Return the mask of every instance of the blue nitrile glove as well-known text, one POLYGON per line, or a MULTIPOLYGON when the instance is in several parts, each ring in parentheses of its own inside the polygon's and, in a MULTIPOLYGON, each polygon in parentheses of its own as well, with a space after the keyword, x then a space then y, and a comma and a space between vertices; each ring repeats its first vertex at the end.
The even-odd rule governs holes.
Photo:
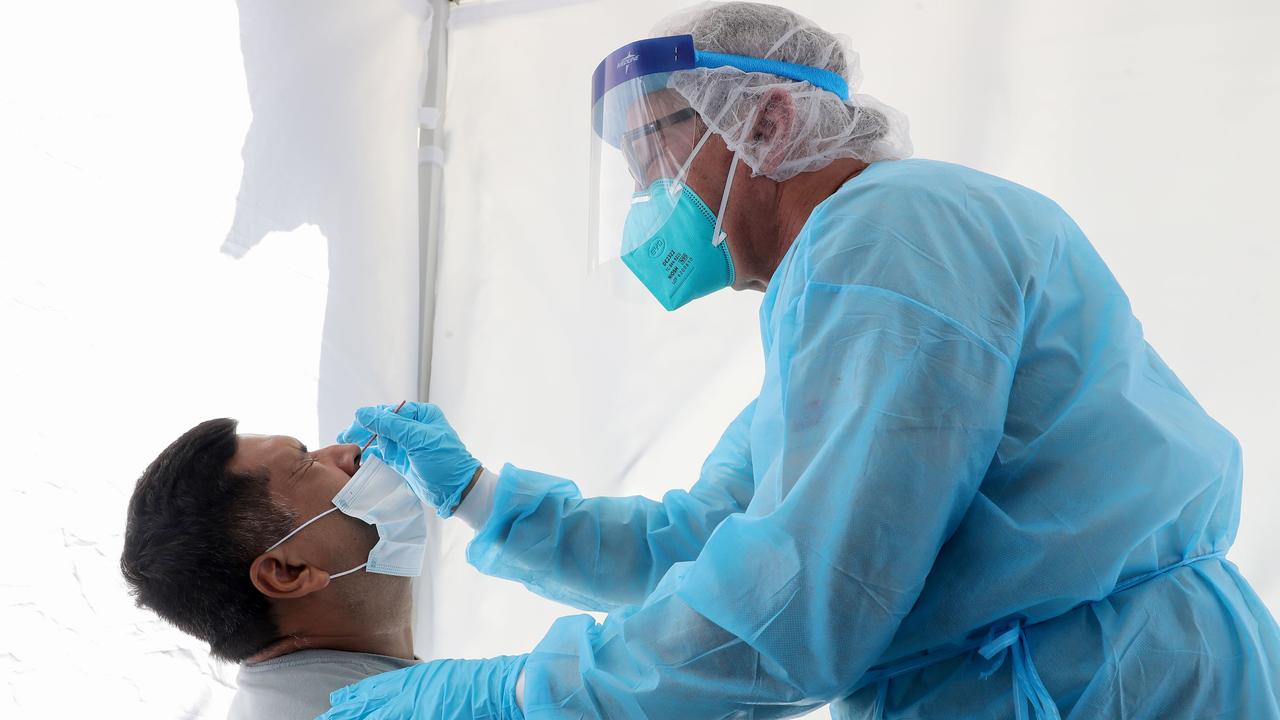
POLYGON ((355 684, 337 690, 330 694, 331 708, 317 720, 509 720, 523 720, 523 714, 516 700, 516 685, 527 656, 519 655, 477 660, 437 660, 373 676, 355 684))
POLYGON ((435 507, 442 518, 451 516, 461 500, 462 495, 481 464, 466 449, 437 405, 407 401, 397 415, 394 404, 364 407, 357 410, 355 422, 337 438, 339 442, 363 445, 373 433, 378 436, 368 450, 405 477, 410 487, 419 498, 435 507))

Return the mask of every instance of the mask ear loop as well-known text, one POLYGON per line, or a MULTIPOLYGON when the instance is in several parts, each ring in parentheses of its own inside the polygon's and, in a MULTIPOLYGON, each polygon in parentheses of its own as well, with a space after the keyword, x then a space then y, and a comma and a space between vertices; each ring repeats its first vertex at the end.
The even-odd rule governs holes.
MULTIPOLYGON (((741 156, 741 151, 735 151, 731 163, 719 209, 716 215, 716 220, 712 240, 713 246, 717 247, 726 240, 727 234, 722 232, 723 219, 733 182, 736 175, 736 169, 741 156)), ((754 123, 759 108, 754 108, 748 118, 746 127, 751 127, 754 123)))
POLYGON ((730 167, 719 210, 716 216, 716 222, 714 227, 712 240, 713 246, 717 247, 726 239, 727 235, 722 232, 722 224, 725 211, 734 179, 736 175, 736 169, 741 155, 735 151, 730 167))
POLYGON ((343 572, 330 575, 330 580, 335 579, 358 571, 366 567, 368 563, 367 562, 349 570, 343 572))
MULTIPOLYGON (((290 538, 311 524, 332 513, 339 510, 337 506, 319 514, 301 525, 286 535, 266 550, 265 549, 264 554, 280 546, 290 538)), ((338 573, 330 575, 330 580, 338 578, 353 573, 366 567, 368 563, 366 562, 352 569, 338 573)))
POLYGON ((673 197, 680 191, 685 184, 685 179, 693 161, 713 133, 708 129, 703 134, 694 147, 688 158, 679 170, 675 178, 668 191, 669 195, 673 197))
MULTIPOLYGON (((723 242, 726 236, 721 230, 724 211, 726 207, 740 157, 740 153, 735 151, 731 164, 720 206, 713 232, 712 243, 717 247, 723 242)), ((674 182, 668 191, 672 196, 678 193, 683 185, 687 173, 693 161, 713 133, 707 128, 678 172, 674 182)))
POLYGON ((286 535, 264 551, 264 554, 273 550, 281 545, 293 536, 311 524, 331 513, 339 510, 339 507, 334 507, 314 517, 301 525, 286 535))

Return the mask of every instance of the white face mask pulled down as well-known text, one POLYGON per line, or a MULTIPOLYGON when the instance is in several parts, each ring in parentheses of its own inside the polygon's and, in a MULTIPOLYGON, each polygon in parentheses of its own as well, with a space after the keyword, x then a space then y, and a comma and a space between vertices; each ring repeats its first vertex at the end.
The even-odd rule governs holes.
POLYGON ((270 552, 311 524, 332 512, 339 511, 376 527, 379 539, 369 553, 367 561, 352 569, 329 575, 333 579, 364 569, 369 572, 398 576, 415 577, 421 574, 425 553, 427 526, 425 507, 409 488, 403 477, 375 457, 368 456, 357 471, 332 500, 334 507, 310 519, 283 537, 264 552, 270 552))

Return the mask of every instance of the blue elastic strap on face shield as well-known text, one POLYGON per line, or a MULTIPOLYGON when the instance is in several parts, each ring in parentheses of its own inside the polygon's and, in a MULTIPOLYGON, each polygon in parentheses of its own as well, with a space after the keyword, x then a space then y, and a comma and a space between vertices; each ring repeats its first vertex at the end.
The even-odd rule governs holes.
MULTIPOLYGON (((833 93, 846 103, 849 99, 848 83, 841 75, 826 69, 771 59, 696 50, 691 34, 640 40, 619 48, 602 60, 593 74, 591 98, 594 130, 598 136, 604 137, 604 105, 601 101, 604 95, 618 85, 635 80, 648 81, 654 90, 664 87, 669 73, 699 67, 709 69, 730 66, 746 72, 759 72, 799 81, 806 81, 819 88, 833 93)), ((605 137, 612 144, 616 144, 614 140, 605 137)))
POLYGON ((711 52, 696 51, 695 66, 710 69, 719 67, 730 66, 746 72, 758 72, 771 74, 798 81, 806 81, 817 87, 835 94, 844 102, 849 101, 849 88, 845 78, 836 73, 825 69, 770 59, 711 52))

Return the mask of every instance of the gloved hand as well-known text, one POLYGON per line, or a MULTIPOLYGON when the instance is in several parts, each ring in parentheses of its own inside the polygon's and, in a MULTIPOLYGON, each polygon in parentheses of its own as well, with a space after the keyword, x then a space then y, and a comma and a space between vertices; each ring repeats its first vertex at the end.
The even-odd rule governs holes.
POLYGON ((452 515, 480 464, 466 449, 438 407, 432 404, 407 402, 397 415, 393 405, 363 407, 357 410, 355 422, 338 437, 338 442, 362 445, 375 433, 378 437, 366 452, 372 453, 405 477, 410 487, 419 498, 435 507, 442 518, 452 515))
POLYGON ((516 700, 516 685, 527 656, 503 656, 481 660, 438 660, 374 676, 330 693, 331 709, 317 720, 496 720, 523 720, 523 713, 516 700))

